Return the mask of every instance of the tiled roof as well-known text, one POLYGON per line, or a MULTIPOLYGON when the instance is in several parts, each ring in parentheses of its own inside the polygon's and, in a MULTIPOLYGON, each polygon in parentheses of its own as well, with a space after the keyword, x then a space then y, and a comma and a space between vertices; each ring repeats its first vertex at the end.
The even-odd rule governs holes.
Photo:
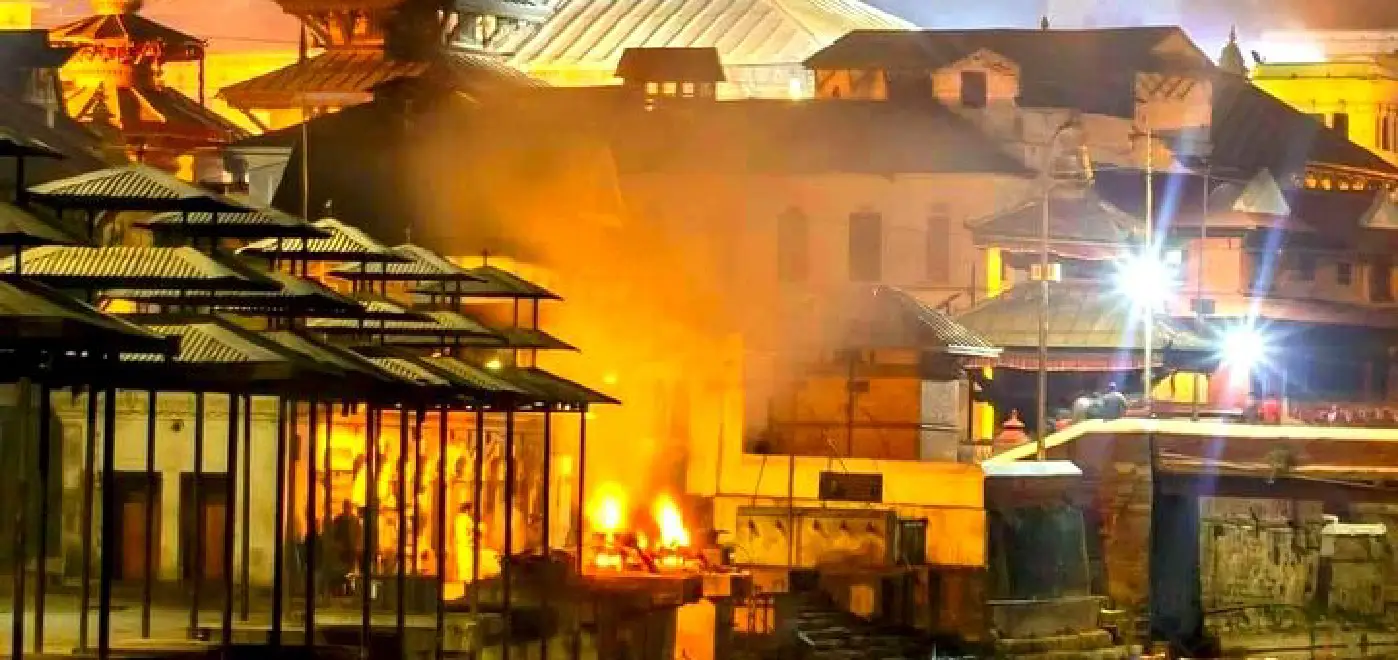
POLYGON ((0 342, 56 342, 79 348, 85 347, 95 349, 114 344, 122 348, 161 351, 173 347, 161 337, 118 317, 105 314, 67 294, 32 281, 18 279, 0 282, 0 330, 0 342))
POLYGON ((1213 110, 1210 140, 1212 147, 1211 158, 1214 166, 1249 173, 1266 168, 1283 180, 1304 172, 1307 165, 1327 165, 1368 171, 1398 179, 1398 168, 1243 79, 1235 76, 1218 76, 1213 85, 1213 110))
MULTIPOLYGON (((1053 349, 1104 351, 1140 351, 1144 345, 1144 322, 1121 296, 1113 296, 1107 286, 1099 283, 1065 283, 1055 284, 1050 292, 1048 310, 1048 346, 1053 349)), ((1004 349, 1038 349, 1038 316, 1041 298, 1039 284, 1020 285, 960 315, 956 321, 988 342, 1004 349)), ((1167 319, 1157 317, 1153 343, 1156 349, 1193 350, 1211 350, 1206 342, 1189 331, 1177 327, 1167 319)))
MULTIPOLYGON (((896 287, 880 286, 874 290, 874 296, 894 302, 898 314, 893 318, 887 319, 890 323, 902 325, 911 330, 910 337, 919 347, 938 349, 948 354, 972 357, 993 357, 1001 353, 999 348, 954 320, 945 313, 924 302, 910 292, 896 287)), ((874 319, 874 327, 881 325, 874 319)))
POLYGON ((65 94, 65 103, 70 115, 79 121, 90 122, 99 116, 107 116, 121 131, 124 141, 135 148, 142 144, 158 145, 173 138, 188 142, 221 145, 247 137, 248 133, 239 126, 173 88, 151 84, 138 84, 131 86, 116 86, 104 83, 74 87, 65 94))
POLYGON ((624 51, 616 70, 616 77, 629 81, 672 82, 721 82, 726 79, 717 50, 711 47, 693 48, 671 48, 630 48, 624 51))
POLYGON ((246 209, 217 194, 181 180, 170 174, 142 164, 130 164, 95 171, 30 187, 30 192, 38 200, 57 206, 106 210, 183 211, 241 211, 246 209))
MULTIPOLYGON (((98 289, 113 287, 135 288, 140 287, 229 290, 234 289, 277 290, 280 285, 246 266, 228 258, 211 256, 190 247, 115 247, 39 246, 23 251, 23 274, 61 288, 98 289)), ((0 260, 0 272, 13 273, 15 269, 14 256, 0 260)))
POLYGON ((305 259, 320 261, 403 262, 408 259, 397 254, 390 248, 374 240, 361 230, 332 218, 324 218, 311 224, 330 235, 324 238, 302 239, 298 238, 284 239, 266 239, 252 243, 240 249, 238 254, 270 258, 305 259))
POLYGON ((136 226, 148 228, 155 232, 185 236, 204 237, 269 238, 327 237, 329 233, 296 216, 271 208, 259 208, 244 212, 229 212, 225 213, 199 212, 190 213, 172 212, 164 213, 136 223, 136 226))
POLYGON ((19 207, 6 203, 0 203, 0 245, 16 246, 59 245, 74 244, 80 242, 62 230, 19 207))
MULTIPOLYGON (((1126 246, 1143 231, 1143 221, 1124 212, 1100 197, 1092 187, 1082 191, 1060 191, 1053 194, 1048 201, 1049 219, 1049 241, 1052 248, 1059 252, 1072 251, 1076 248, 1118 248, 1126 246)), ((969 225, 978 243, 1010 247, 1030 244, 1037 246, 1041 236, 1045 202, 1037 195, 1020 206, 984 219, 972 221, 969 225)))
POLYGON ((1198 50, 1179 27, 1133 27, 1085 30, 1034 30, 1012 29, 896 31, 853 31, 805 61, 812 69, 896 69, 937 70, 985 48, 1016 63, 1020 68, 1021 87, 1018 102, 1021 107, 1062 107, 1115 116, 1135 117, 1137 73, 1212 73, 1213 66, 1207 55, 1198 50), (1163 52, 1158 48, 1173 39, 1186 47, 1182 55, 1175 51, 1163 52))
POLYGON ((128 45, 137 49, 146 45, 160 45, 165 61, 190 61, 198 59, 205 47, 205 41, 160 24, 135 13, 96 14, 51 29, 49 33, 51 41, 56 44, 80 46, 93 45, 128 45))
POLYGON ((330 276, 348 280, 369 280, 430 281, 481 281, 477 277, 446 259, 425 248, 410 244, 405 244, 391 248, 394 253, 410 261, 403 263, 386 263, 370 265, 354 263, 341 264, 328 272, 330 276))
POLYGON ((613 70, 627 48, 714 47, 726 66, 796 64, 849 31, 859 29, 907 29, 912 25, 857 0, 729 0, 721 3, 710 0, 560 0, 552 5, 553 15, 536 30, 525 30, 501 45, 502 51, 512 53, 513 63, 527 70, 574 66, 613 70))
POLYGON ((478 281, 461 281, 433 283, 416 290, 420 293, 479 298, 560 299, 557 295, 518 276, 496 267, 487 265, 466 270, 478 281))

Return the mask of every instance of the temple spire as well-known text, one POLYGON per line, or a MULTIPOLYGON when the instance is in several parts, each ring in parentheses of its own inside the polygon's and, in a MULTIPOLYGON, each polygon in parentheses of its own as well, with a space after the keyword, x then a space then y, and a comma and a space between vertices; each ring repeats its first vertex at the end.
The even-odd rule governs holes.
POLYGON ((1045 31, 1050 29, 1050 21, 1048 15, 1042 15, 1040 23, 1040 29, 1045 31))
POLYGON ((1235 25, 1230 30, 1229 40, 1221 52, 1218 63, 1220 70, 1230 74, 1246 77, 1249 73, 1246 61, 1237 40, 1237 31, 1235 25))

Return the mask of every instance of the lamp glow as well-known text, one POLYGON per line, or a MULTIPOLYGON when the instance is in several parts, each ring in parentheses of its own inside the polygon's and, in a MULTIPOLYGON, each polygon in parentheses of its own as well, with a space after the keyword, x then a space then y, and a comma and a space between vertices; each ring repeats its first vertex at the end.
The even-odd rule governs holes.
POLYGON ((1118 262, 1114 282, 1117 293, 1139 307, 1154 309, 1165 303, 1173 293, 1176 287, 1176 271, 1171 264, 1152 254, 1142 254, 1131 256, 1118 262))
POLYGON ((1249 369, 1265 360, 1269 350, 1266 336, 1253 323, 1241 323, 1225 332, 1219 346, 1220 356, 1224 362, 1242 369, 1249 369))

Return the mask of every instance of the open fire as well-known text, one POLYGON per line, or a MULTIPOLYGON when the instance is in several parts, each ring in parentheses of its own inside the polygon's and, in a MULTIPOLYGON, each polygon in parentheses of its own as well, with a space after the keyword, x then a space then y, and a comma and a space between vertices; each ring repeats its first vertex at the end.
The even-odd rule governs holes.
POLYGON ((655 498, 650 511, 650 519, 633 524, 628 520, 629 502, 626 491, 617 484, 609 483, 599 488, 589 511, 593 539, 590 549, 591 559, 587 564, 597 573, 624 572, 640 572, 653 573, 703 570, 708 566, 701 552, 693 547, 690 534, 679 506, 671 496, 663 494, 655 498))

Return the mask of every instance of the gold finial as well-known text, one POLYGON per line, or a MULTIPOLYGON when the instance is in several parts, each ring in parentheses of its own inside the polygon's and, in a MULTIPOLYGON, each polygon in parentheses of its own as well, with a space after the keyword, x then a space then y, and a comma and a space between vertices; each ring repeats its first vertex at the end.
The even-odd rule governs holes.
POLYGON ((1044 15, 1041 17, 1040 26, 1041 30, 1050 30, 1050 21, 1048 15, 1044 15))
POLYGON ((137 12, 141 9, 143 4, 142 0, 92 0, 91 3, 93 10, 96 14, 105 15, 133 14, 137 12))

